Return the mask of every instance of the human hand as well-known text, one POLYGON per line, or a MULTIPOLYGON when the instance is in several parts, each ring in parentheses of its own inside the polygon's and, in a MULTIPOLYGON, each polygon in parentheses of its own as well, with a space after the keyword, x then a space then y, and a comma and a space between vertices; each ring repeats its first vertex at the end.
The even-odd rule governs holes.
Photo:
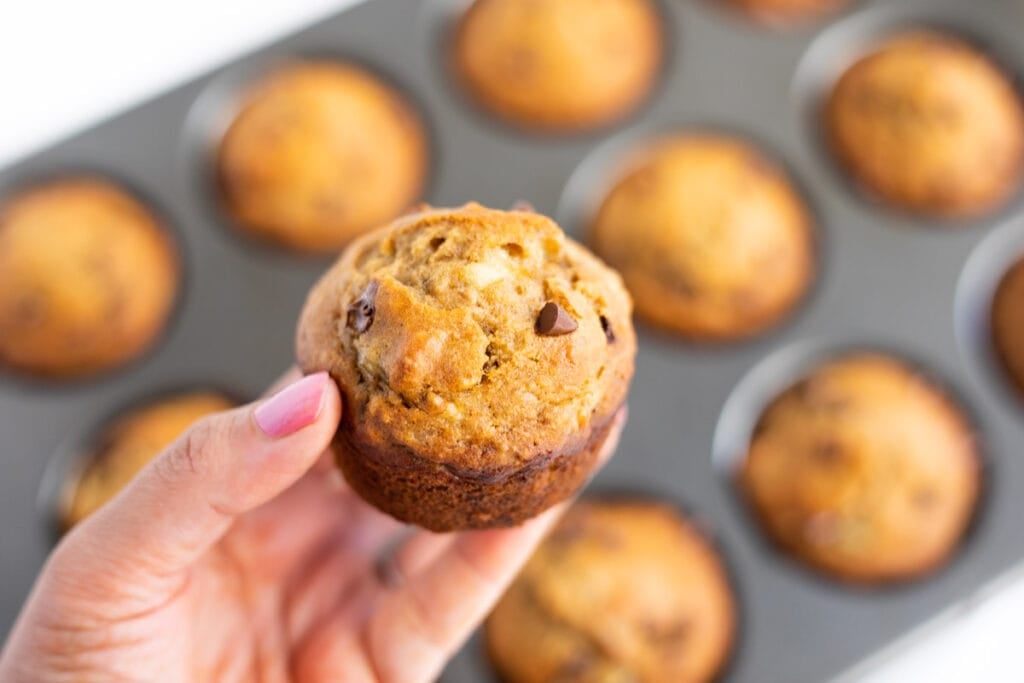
MULTIPOLYGON (((270 399, 203 419, 146 467, 121 494, 71 531, 51 554, 0 656, 0 681, 15 683, 34 681, 250 681, 411 682, 432 680, 484 616, 565 506, 561 505, 516 528, 438 535, 404 526, 367 505, 348 488, 324 451, 337 428, 342 408, 337 388, 324 372, 298 381, 293 371, 288 386, 270 399)), ((619 414, 602 455, 602 463, 613 452, 625 418, 619 414)))

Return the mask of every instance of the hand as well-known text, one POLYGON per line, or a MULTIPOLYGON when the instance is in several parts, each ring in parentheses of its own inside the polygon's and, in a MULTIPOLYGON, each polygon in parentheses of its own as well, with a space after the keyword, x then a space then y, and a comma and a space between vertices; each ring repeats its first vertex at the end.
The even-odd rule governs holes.
MULTIPOLYGON (((143 470, 120 495, 69 533, 52 553, 0 657, 0 681, 15 683, 26 681, 213 681, 408 682, 432 680, 479 622, 564 507, 559 506, 517 528, 438 535, 405 527, 365 504, 345 484, 324 452, 337 427, 342 409, 338 389, 323 372, 292 383, 268 400, 203 419, 143 470)), ((605 459, 614 448, 624 419, 620 414, 605 451, 605 459)))

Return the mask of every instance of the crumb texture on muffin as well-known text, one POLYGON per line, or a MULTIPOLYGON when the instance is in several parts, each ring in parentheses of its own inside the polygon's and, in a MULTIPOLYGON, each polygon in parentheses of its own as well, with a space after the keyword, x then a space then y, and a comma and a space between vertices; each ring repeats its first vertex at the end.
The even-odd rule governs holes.
POLYGON ((659 70, 663 50, 660 18, 651 0, 475 0, 458 23, 453 50, 454 67, 469 91, 487 108, 513 122, 530 127, 571 130, 589 128, 612 122, 636 107, 651 90, 659 70))
POLYGON ((13 194, 0 204, 0 363, 30 374, 55 377, 76 377, 107 370, 130 361, 152 346, 164 329, 172 311, 180 275, 177 252, 172 239, 156 217, 142 203, 120 187, 102 178, 84 176, 49 181, 13 194))
POLYGON ((960 541, 971 520, 982 484, 981 461, 970 422, 945 394, 899 360, 878 354, 854 354, 822 365, 776 399, 761 416, 740 473, 741 485, 761 524, 775 541, 804 561, 830 575, 855 582, 882 583, 915 578, 941 566, 960 541))
POLYGON ((1011 79, 983 53, 956 37, 929 31, 916 31, 891 38, 851 66, 839 80, 827 101, 826 124, 829 142, 842 163, 867 191, 895 206, 920 214, 952 217, 967 216, 993 210, 1019 188, 1024 168, 1024 108, 1011 79))
POLYGON ((358 66, 337 62, 289 62, 268 74, 244 95, 240 111, 220 143, 217 159, 219 180, 226 208, 242 229, 287 247, 305 251, 336 251, 359 234, 379 226, 408 209, 417 200, 425 185, 429 152, 427 134, 416 111, 397 90, 358 66))
POLYGON ((991 330, 993 342, 998 355, 1012 382, 1020 393, 1024 394, 1024 260, 1020 260, 1007 271, 997 288, 993 301, 991 313, 991 330))
POLYGON ((608 681, 697 683, 712 680, 724 664, 735 636, 735 605, 724 568, 713 547, 668 504, 636 500, 596 500, 577 503, 523 569, 485 622, 485 637, 489 658, 507 683, 602 683, 608 681))
POLYGON ((664 137, 644 147, 625 163, 623 173, 600 205, 589 229, 595 252, 620 271, 643 319, 681 335, 698 338, 725 339, 749 336, 776 324, 799 303, 814 276, 814 243, 811 218, 785 173, 756 149, 742 141, 718 134, 681 133, 664 137))
POLYGON ((68 529, 93 513, 125 487, 144 466, 167 447, 195 422, 206 415, 231 408, 233 403, 220 394, 212 392, 190 392, 164 398, 129 411, 103 430, 91 452, 87 453, 83 468, 67 486, 68 493, 61 512, 61 522, 68 529))
POLYGON ((509 523, 545 501, 550 486, 561 487, 557 495, 568 495, 583 481, 612 417, 623 403, 632 373, 636 342, 630 320, 631 303, 617 275, 571 240, 550 219, 525 211, 502 212, 472 204, 456 209, 429 210, 409 215, 353 244, 310 294, 299 325, 297 344, 300 366, 306 371, 329 370, 342 390, 346 408, 338 441, 362 474, 343 468, 359 491, 372 498, 395 483, 405 502, 370 501, 403 518, 419 515, 416 508, 442 496, 463 496, 450 502, 455 520, 461 504, 479 507, 478 522, 485 523, 487 506, 494 502, 496 519, 509 523), (565 320, 548 330, 540 315, 548 304, 556 304, 565 320), (564 468, 571 470, 569 480, 558 473, 564 468), (523 505, 516 515, 505 508, 523 505))

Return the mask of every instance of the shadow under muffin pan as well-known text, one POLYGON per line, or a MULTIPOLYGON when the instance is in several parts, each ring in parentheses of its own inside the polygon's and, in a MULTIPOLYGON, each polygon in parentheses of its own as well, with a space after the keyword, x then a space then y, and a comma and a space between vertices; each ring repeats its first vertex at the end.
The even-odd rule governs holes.
MULTIPOLYGON (((408 0, 370 0, 255 51, 0 171, 0 189, 68 169, 97 168, 142 189, 151 206, 162 208, 177 236, 188 276, 183 280, 180 311, 162 341, 141 363, 88 382, 36 384, 0 373, 0 579, 0 635, 9 628, 51 545, 50 516, 34 500, 48 460, 64 444, 77 445, 119 409, 166 386, 230 386, 243 396, 257 396, 293 362, 295 321, 307 293, 327 263, 237 240, 217 202, 208 167, 220 126, 230 119, 237 88, 279 58, 330 55, 354 60, 394 80, 430 127, 434 164, 426 201, 453 206, 471 200, 502 208, 524 199, 546 214, 558 216, 561 197, 601 190, 571 179, 606 137, 626 140, 691 122, 742 135, 785 166, 817 219, 822 254, 812 294, 788 321, 765 335, 727 346, 687 343, 642 327, 628 423, 618 453, 595 479, 595 490, 622 488, 686 501, 726 548, 740 603, 744 631, 724 680, 806 682, 832 679, 970 595, 1024 559, 1018 520, 1024 515, 1024 413, 983 367, 975 343, 962 343, 979 323, 960 311, 978 307, 973 274, 990 275, 986 252, 986 227, 1021 225, 1019 201, 1002 217, 968 221, 975 229, 901 229, 909 220, 866 201, 851 201, 853 189, 815 142, 819 122, 807 119, 808 54, 843 36, 877 41, 890 25, 874 17, 900 17, 903 25, 958 24, 981 44, 996 46, 1001 62, 1019 74, 1024 47, 1011 39, 1013 23, 1024 15, 1024 0, 980 0, 967 9, 960 0, 867 0, 841 18, 827 18, 805 31, 776 31, 739 20, 699 0, 662 1, 669 40, 665 75, 647 104, 624 123, 587 136, 534 135, 493 122, 455 95, 439 50, 435 4, 412 6, 408 0), (984 514, 954 560, 934 576, 892 591, 853 591, 779 560, 737 504, 712 456, 723 407, 750 371, 779 349, 800 349, 801 339, 836 339, 836 347, 895 348, 955 388, 963 408, 982 419, 985 453, 994 472, 984 514)), ((451 683, 494 680, 477 639, 461 650, 442 677, 451 683)), ((585 225, 572 218, 563 226, 572 237, 583 238, 585 225)))

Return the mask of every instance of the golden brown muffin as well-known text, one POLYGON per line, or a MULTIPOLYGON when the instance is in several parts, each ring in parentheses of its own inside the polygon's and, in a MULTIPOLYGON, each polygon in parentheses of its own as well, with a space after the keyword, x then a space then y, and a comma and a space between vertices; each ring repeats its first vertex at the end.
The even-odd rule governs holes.
POLYGON ((813 277, 814 249, 810 216, 783 171, 753 148, 734 138, 711 134, 678 134, 657 141, 638 153, 600 206, 591 226, 591 237, 595 252, 620 271, 642 317, 666 329, 692 338, 729 339, 755 334, 778 322, 798 304, 813 277))
POLYGON ((850 2, 850 0, 723 0, 757 20, 769 24, 785 26, 813 20, 835 12, 850 2))
POLYGON ((991 313, 991 331, 993 343, 1000 359, 1012 382, 1020 392, 1024 393, 1024 260, 1020 260, 1005 274, 996 291, 993 301, 991 313))
POLYGON ((198 419, 212 413, 230 409, 233 403, 219 393, 196 392, 182 394, 162 399, 129 412, 104 429, 93 451, 88 453, 85 465, 68 484, 60 515, 63 526, 69 528, 81 521, 112 498, 153 458, 161 452, 198 419))
POLYGON ((30 374, 65 378, 95 373, 126 363, 150 348, 164 329, 172 311, 179 278, 177 253, 171 237, 152 213, 125 190, 105 180, 90 176, 49 181, 13 195, 0 205, 0 363, 30 374))
POLYGON ((335 252, 360 233, 378 227, 406 210, 418 199, 424 187, 428 161, 427 133, 412 106, 394 89, 355 65, 331 62, 297 62, 280 67, 255 86, 245 97, 242 109, 226 133, 219 150, 218 171, 226 207, 242 228, 256 235, 297 250, 335 252))
POLYGON ((304 372, 329 371, 341 389, 346 409, 334 444, 339 464, 352 487, 369 502, 399 519, 437 531, 514 525, 574 494, 588 478, 613 419, 625 401, 636 348, 629 297, 616 274, 570 239, 548 218, 526 211, 503 212, 468 203, 461 208, 429 210, 409 215, 353 243, 310 293, 297 330, 297 358, 304 372))
POLYGON ((987 212, 1005 201, 1020 185, 1024 163, 1024 111, 1018 94, 1008 77, 982 53, 954 37, 931 32, 914 32, 891 39, 857 62, 841 77, 826 104, 826 124, 829 141, 840 161, 866 189, 895 206, 921 214, 950 217, 965 216, 987 212))
POLYGON ((612 122, 635 108, 649 93, 657 77, 663 52, 659 15, 651 0, 475 0, 459 22, 453 46, 453 67, 469 91, 486 108, 515 124, 542 129, 571 130, 592 128, 612 122))
POLYGON ((825 364, 776 399, 761 416, 740 474, 742 487, 767 533, 783 548, 823 572, 854 583, 884 583, 916 578, 942 565, 960 541, 972 517, 981 486, 981 462, 970 423, 949 398, 906 365, 890 357, 859 353, 825 364))
POLYGON ((725 661, 735 635, 735 606, 723 566, 712 546, 669 505, 635 500, 578 502, 530 560, 485 622, 485 638, 490 659, 507 683, 696 683, 713 679, 725 661))

